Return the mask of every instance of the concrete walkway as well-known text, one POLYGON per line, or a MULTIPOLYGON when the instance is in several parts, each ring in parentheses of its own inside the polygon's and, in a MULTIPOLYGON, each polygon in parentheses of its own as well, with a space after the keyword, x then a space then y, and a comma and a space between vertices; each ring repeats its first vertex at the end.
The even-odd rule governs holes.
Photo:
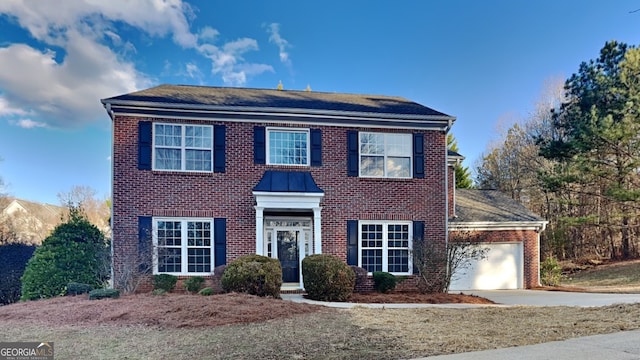
MULTIPOLYGON (((510 360, 514 359, 525 360, 553 360, 557 359, 570 360, 597 360, 601 359, 614 360, 623 360, 640 359, 640 330, 635 330, 610 334, 592 336, 525 346, 500 349, 430 357, 420 359, 437 360, 510 360)), ((563 292, 530 290, 499 290, 497 291, 473 291, 464 293, 483 297, 494 301, 498 305, 448 304, 362 304, 314 301, 306 299, 301 294, 283 294, 282 298, 289 301, 309 303, 339 308, 350 308, 356 306, 375 308, 423 308, 427 307, 466 308, 473 308, 485 306, 570 306, 591 307, 604 306, 622 303, 640 303, 640 294, 610 294, 563 292)))
MULTIPOLYGON (((589 307, 604 306, 622 303, 640 303, 640 294, 612 294, 567 292, 532 290, 496 290, 494 291, 471 291, 462 293, 475 295, 489 299, 502 306, 572 306, 589 307)), ((342 308, 350 308, 356 306, 361 306, 373 308, 416 308, 435 307, 458 308, 472 308, 486 306, 488 305, 462 304, 361 304, 338 302, 323 302, 306 299, 301 294, 283 294, 282 299, 298 302, 304 302, 331 307, 342 308)))
POLYGON ((640 359, 640 330, 584 337, 533 345, 492 350, 429 357, 415 360, 511 360, 515 359, 522 360, 554 360, 558 359, 567 360, 623 360, 640 359))

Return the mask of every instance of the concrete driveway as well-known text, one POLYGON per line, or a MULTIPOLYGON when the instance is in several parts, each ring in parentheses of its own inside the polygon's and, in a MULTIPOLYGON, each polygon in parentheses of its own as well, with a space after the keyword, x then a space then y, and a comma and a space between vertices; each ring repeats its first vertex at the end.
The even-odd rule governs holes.
POLYGON ((603 306, 621 303, 640 303, 640 294, 619 294, 585 293, 533 290, 493 290, 491 291, 463 291, 463 293, 475 295, 489 299, 499 304, 510 305, 539 306, 573 306, 588 307, 603 306))

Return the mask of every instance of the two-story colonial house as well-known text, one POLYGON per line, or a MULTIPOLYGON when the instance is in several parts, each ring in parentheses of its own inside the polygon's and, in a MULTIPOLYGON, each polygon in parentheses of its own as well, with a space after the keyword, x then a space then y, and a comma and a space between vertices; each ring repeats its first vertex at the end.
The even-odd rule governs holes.
MULTIPOLYGON (((165 273, 181 276, 210 275, 214 268, 245 254, 256 253, 279 259, 283 269, 283 283, 290 288, 303 288, 301 260, 310 254, 329 253, 371 271, 386 271, 399 275, 413 275, 412 248, 417 241, 429 241, 444 245, 448 241, 449 223, 455 216, 451 166, 457 155, 447 152, 446 136, 454 121, 454 117, 400 97, 280 90, 161 85, 154 88, 101 100, 113 122, 113 266, 115 278, 135 260, 150 266, 154 274, 165 273)), ((519 237, 508 241, 520 242, 519 287, 537 286, 537 257, 533 267, 524 268, 524 257, 536 255, 541 218, 531 217, 526 219, 535 235, 528 242, 519 237)), ((521 231, 522 218, 517 218, 515 230, 521 231)))

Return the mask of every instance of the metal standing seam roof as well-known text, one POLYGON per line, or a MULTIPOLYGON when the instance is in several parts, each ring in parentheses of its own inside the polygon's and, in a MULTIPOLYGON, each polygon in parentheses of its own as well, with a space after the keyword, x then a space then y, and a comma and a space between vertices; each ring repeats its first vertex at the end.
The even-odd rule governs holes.
POLYGON ((545 220, 533 213, 524 206, 506 195, 496 190, 456 189, 455 211, 456 217, 450 220, 452 223, 473 222, 540 222, 545 220))
POLYGON ((456 118, 401 97, 378 95, 369 95, 305 91, 240 88, 196 86, 188 85, 170 85, 166 84, 143 90, 100 100, 103 104, 124 105, 157 105, 162 104, 174 106, 190 106, 204 108, 256 108, 264 110, 273 109, 299 110, 301 112, 315 111, 322 112, 347 112, 428 117, 444 120, 452 120, 456 118))
POLYGON ((307 193, 324 193, 324 191, 318 187, 310 172, 296 171, 281 171, 267 170, 259 182, 252 190, 256 192, 284 192, 307 193))

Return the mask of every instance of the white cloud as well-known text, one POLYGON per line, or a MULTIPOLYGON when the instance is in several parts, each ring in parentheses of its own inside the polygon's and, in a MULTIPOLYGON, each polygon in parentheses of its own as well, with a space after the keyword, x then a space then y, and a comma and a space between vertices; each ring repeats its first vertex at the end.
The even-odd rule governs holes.
POLYGON ((44 127, 48 127, 46 123, 34 121, 30 119, 21 119, 16 121, 11 119, 10 123, 19 127, 21 127, 27 129, 37 128, 44 127))
POLYGON ((248 38, 242 38, 237 40, 226 43, 220 48, 212 44, 206 43, 199 46, 198 51, 204 56, 211 60, 212 64, 212 74, 221 76, 226 85, 241 86, 245 84, 249 76, 254 76, 268 71, 272 72, 274 67, 264 64, 245 63, 243 55, 250 51, 257 51, 259 48, 256 40, 248 38))
POLYGON ((286 64, 290 66, 291 65, 291 61, 289 57, 289 53, 287 52, 287 48, 292 47, 287 40, 283 38, 280 34, 280 25, 277 23, 272 23, 267 26, 267 31, 270 35, 269 40, 270 43, 274 43, 279 49, 279 55, 281 62, 286 64))
MULTIPOLYGON (((7 118, 19 126, 32 127, 45 122, 50 127, 73 127, 105 118, 99 99, 148 87, 153 83, 150 77, 139 72, 127 56, 136 53, 136 48, 120 32, 122 23, 141 32, 141 36, 158 37, 170 37, 176 45, 185 49, 194 49, 211 62, 211 73, 222 78, 225 84, 239 86, 246 84, 248 78, 274 69, 269 65, 248 62, 243 58, 246 53, 260 50, 256 40, 248 38, 219 43, 219 31, 207 25, 196 34, 190 31, 190 21, 195 17, 193 9, 181 0, 76 0, 54 1, 2 0, 0 4, 0 16, 4 15, 27 30, 36 43, 0 45, 0 117, 7 118), (23 121, 18 118, 29 118, 32 123, 23 121)), ((193 60, 181 68, 172 68, 180 74, 194 78, 203 77, 200 69, 193 60)), ((277 26, 270 39, 286 49, 286 41, 277 35, 277 26)), ((165 60, 165 70, 171 70, 169 60, 165 60)))

